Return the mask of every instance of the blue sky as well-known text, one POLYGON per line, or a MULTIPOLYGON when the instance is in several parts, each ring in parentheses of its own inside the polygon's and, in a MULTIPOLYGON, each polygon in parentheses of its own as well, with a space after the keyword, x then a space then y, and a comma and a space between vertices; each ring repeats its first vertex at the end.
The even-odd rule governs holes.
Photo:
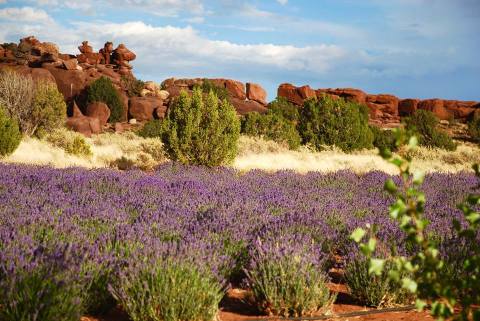
POLYGON ((105 0, 56 0, 20 1, 0 0, 0 42, 17 42, 22 36, 35 35, 39 40, 59 43, 62 52, 77 53, 76 47, 84 40, 88 40, 98 50, 106 40, 125 44, 138 55, 133 63, 136 76, 141 79, 160 81, 169 77, 223 77, 259 83, 267 89, 270 99, 274 98, 279 84, 285 82, 301 85, 308 84, 314 88, 347 87, 360 88, 370 93, 392 93, 400 97, 439 98, 470 100, 480 100, 480 0, 248 0, 105 0))

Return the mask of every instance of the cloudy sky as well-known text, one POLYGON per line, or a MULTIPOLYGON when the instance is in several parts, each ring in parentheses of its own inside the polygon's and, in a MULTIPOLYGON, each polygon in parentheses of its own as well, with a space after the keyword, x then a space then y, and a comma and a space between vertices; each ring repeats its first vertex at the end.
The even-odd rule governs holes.
POLYGON ((280 83, 289 82, 298 85, 309 84, 315 88, 340 87, 356 87, 371 93, 392 93, 401 97, 440 98, 480 100, 480 1, 476 0, 248 0, 69 0, 65 1, 57 0, 0 0, 0 42, 18 42, 19 38, 34 34, 39 40, 59 43, 62 52, 78 53, 77 46, 84 40, 88 40, 98 50, 105 41, 122 42, 138 55, 133 64, 137 79, 160 81, 169 77, 225 77, 262 84, 268 90, 270 100, 276 96, 276 89, 280 83))

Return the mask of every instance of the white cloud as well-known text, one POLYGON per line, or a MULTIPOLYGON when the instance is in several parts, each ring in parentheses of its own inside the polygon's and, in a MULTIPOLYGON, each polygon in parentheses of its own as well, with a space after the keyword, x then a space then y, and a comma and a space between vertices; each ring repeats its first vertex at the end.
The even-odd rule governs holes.
POLYGON ((278 3, 284 6, 285 5, 288 3, 288 0, 277 0, 278 3))
POLYGON ((29 23, 53 23, 53 19, 43 10, 30 7, 15 8, 11 7, 13 8, 8 8, 0 9, 0 19, 3 19, 7 21, 11 21, 29 23))

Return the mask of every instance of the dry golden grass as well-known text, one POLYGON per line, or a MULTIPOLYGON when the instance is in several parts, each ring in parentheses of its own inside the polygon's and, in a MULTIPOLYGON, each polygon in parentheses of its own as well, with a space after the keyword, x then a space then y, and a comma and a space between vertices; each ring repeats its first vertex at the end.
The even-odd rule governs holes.
MULTIPOLYGON (((16 163, 48 165, 60 168, 75 166, 94 168, 102 167, 125 168, 136 167, 146 170, 152 169, 157 165, 167 161, 163 153, 161 140, 157 139, 139 137, 131 132, 121 134, 105 133, 85 140, 91 145, 92 156, 77 156, 68 154, 63 150, 46 142, 31 138, 25 138, 14 153, 2 161, 16 163)), ((310 171, 331 172, 342 170, 350 170, 358 173, 362 173, 377 170, 392 174, 397 174, 396 168, 382 159, 375 150, 366 150, 348 154, 334 148, 319 152, 314 152, 305 147, 295 151, 290 150, 285 146, 258 138, 241 136, 239 143, 239 153, 231 166, 241 171, 247 171, 253 169, 260 169, 268 171, 289 170, 305 173, 310 171)), ((469 171, 474 162, 480 163, 480 148, 474 145, 460 144, 455 152, 420 147, 413 155, 413 168, 427 172, 448 172, 469 171)))

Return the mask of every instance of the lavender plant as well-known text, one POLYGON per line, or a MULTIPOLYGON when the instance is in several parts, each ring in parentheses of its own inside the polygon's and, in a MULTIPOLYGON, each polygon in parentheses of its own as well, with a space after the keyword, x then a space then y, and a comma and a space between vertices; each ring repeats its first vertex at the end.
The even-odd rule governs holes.
POLYGON ((209 321, 214 319, 218 310, 218 305, 223 296, 221 286, 211 275, 203 272, 191 264, 166 260, 166 261, 132 267, 121 273, 117 281, 111 287, 112 293, 133 321, 173 321, 190 320, 209 321))
MULTIPOLYGON (((421 310, 431 304, 431 313, 438 321, 453 317, 460 320, 480 320, 480 311, 478 307, 480 302, 480 246, 480 214, 477 209, 480 202, 480 195, 471 195, 462 203, 458 207, 464 215, 463 220, 454 218, 452 222, 453 237, 463 241, 468 245, 468 256, 465 256, 460 273, 461 277, 449 277, 449 265, 440 253, 438 243, 426 229, 430 222, 424 214, 426 201, 425 194, 419 190, 424 180, 424 173, 412 173, 410 169, 411 160, 407 154, 405 159, 394 156, 387 149, 381 155, 399 168, 402 184, 399 188, 391 178, 385 182, 385 189, 397 199, 390 207, 390 216, 398 222, 400 228, 405 234, 406 240, 415 245, 416 249, 411 255, 393 257, 394 267, 388 272, 390 279, 396 282, 413 294, 417 296, 416 305, 421 310), (455 314, 455 307, 460 307, 460 312, 455 314)), ((384 274, 386 259, 375 257, 374 253, 377 243, 377 237, 371 237, 367 243, 361 243, 360 248, 369 260, 369 273, 376 275, 384 274)), ((366 231, 358 227, 352 234, 352 238, 358 243, 364 238, 366 231)), ((397 140, 399 144, 405 142, 407 136, 401 131, 397 131, 397 140)), ((414 136, 408 140, 408 150, 414 149, 418 143, 414 136)), ((479 166, 475 165, 473 170, 480 176, 479 166)))

